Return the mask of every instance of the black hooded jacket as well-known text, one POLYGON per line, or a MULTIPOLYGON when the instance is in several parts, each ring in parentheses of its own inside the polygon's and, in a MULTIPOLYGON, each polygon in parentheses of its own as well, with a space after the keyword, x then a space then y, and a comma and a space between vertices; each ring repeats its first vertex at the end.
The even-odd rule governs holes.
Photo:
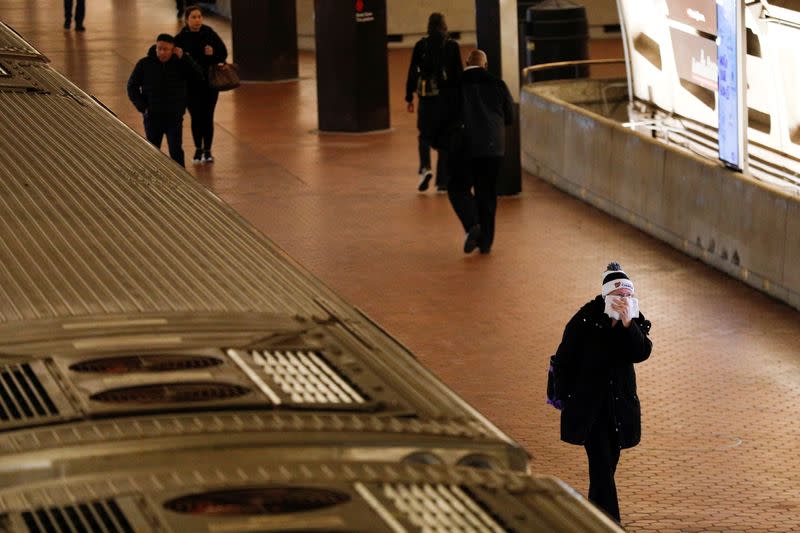
POLYGON ((650 356, 652 344, 648 336, 651 325, 642 315, 632 320, 627 329, 619 321, 613 328, 611 320, 604 312, 604 300, 600 295, 581 308, 568 323, 556 354, 556 362, 559 369, 555 383, 557 394, 562 398, 563 408, 561 414, 561 439, 572 444, 583 445, 594 422, 603 418, 604 410, 610 410, 610 418, 615 422, 619 448, 629 448, 637 445, 641 437, 641 416, 639 400, 637 394, 634 364, 642 362, 650 356))
MULTIPOLYGON (((175 37, 175 45, 181 48, 191 56, 200 66, 205 80, 207 78, 209 67, 212 65, 225 62, 228 56, 228 52, 225 44, 216 32, 208 26, 202 25, 198 32, 193 32, 186 25, 175 37), (212 46, 213 51, 212 55, 205 55, 205 46, 212 46)), ((198 83, 197 86, 205 84, 198 83)))
POLYGON ((185 54, 179 59, 175 54, 167 61, 163 63, 157 58, 154 44, 148 52, 147 56, 138 61, 127 83, 127 90, 130 100, 141 113, 176 114, 181 115, 185 112, 187 100, 187 83, 202 80, 202 73, 199 66, 189 55, 185 54))

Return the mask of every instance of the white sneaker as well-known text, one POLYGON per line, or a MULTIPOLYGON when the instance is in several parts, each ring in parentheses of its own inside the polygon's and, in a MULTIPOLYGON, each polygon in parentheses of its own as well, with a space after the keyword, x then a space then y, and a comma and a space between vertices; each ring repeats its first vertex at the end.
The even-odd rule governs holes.
POLYGON ((428 190, 430 180, 433 178, 433 174, 430 168, 424 168, 419 172, 420 180, 418 187, 418 191, 422 192, 428 190))

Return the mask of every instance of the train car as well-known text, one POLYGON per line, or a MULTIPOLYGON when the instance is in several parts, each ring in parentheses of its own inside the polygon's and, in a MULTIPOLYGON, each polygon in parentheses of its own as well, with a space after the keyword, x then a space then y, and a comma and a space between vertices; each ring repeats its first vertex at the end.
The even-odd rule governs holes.
POLYGON ((605 531, 614 527, 578 495, 553 480, 527 478, 529 456, 521 447, 427 371, 400 343, 319 281, 180 167, 114 117, 109 110, 53 69, 45 56, 0 22, 0 458, 0 531, 431 531, 427 522, 402 516, 402 504, 392 503, 391 490, 447 490, 452 486, 480 495, 503 475, 521 487, 494 499, 477 497, 471 505, 500 525, 462 531, 533 531, 516 518, 558 515, 562 505, 573 509, 562 520, 547 518, 553 531, 577 519, 605 531), (292 507, 297 487, 307 491, 297 510, 292 507), (243 503, 226 504, 232 490, 243 503), (334 502, 316 509, 312 502, 334 502))

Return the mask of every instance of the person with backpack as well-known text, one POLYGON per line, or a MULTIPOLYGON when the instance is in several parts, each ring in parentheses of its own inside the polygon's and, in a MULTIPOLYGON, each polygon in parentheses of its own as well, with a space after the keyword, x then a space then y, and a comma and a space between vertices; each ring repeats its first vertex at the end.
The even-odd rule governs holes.
POLYGON ((639 445, 641 435, 641 416, 634 365, 650 358, 652 343, 648 336, 652 324, 639 312, 638 300, 634 296, 634 285, 618 263, 612 261, 603 274, 601 294, 583 306, 568 323, 555 356, 551 358, 553 390, 548 385, 548 402, 561 408, 561 440, 571 444, 585 446, 589 465, 589 499, 620 523, 620 513, 614 477, 621 450, 639 445))
POLYGON ((418 141, 419 159, 419 191, 426 191, 433 176, 431 165, 430 149, 435 148, 438 153, 436 175, 436 186, 438 191, 443 192, 447 190, 449 172, 447 156, 448 130, 446 105, 448 104, 447 97, 458 88, 463 68, 460 49, 458 43, 449 37, 444 15, 435 11, 429 17, 427 35, 415 44, 408 72, 405 97, 408 113, 414 113, 414 93, 417 92, 418 104, 417 127, 419 131, 418 141))

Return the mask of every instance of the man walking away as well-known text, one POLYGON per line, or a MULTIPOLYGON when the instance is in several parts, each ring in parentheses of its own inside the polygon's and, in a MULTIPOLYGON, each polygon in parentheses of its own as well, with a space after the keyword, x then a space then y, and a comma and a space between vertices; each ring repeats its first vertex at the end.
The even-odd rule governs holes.
POLYGON ((497 197, 497 182, 505 152, 505 126, 512 124, 514 117, 513 102, 506 83, 487 72, 487 56, 482 50, 475 50, 470 53, 461 83, 461 114, 463 122, 463 134, 460 149, 452 164, 453 169, 448 194, 452 205, 467 234, 463 251, 468 254, 478 248, 482 254, 489 254, 493 243, 497 197))
POLYGON ((145 132, 148 141, 160 149, 165 134, 167 138, 170 157, 184 167, 184 153, 182 147, 182 125, 187 103, 187 82, 195 80, 203 80, 203 74, 196 62, 180 48, 174 46, 173 36, 161 33, 157 38, 156 44, 150 48, 147 55, 137 63, 127 83, 128 96, 138 111, 143 114, 145 132))

